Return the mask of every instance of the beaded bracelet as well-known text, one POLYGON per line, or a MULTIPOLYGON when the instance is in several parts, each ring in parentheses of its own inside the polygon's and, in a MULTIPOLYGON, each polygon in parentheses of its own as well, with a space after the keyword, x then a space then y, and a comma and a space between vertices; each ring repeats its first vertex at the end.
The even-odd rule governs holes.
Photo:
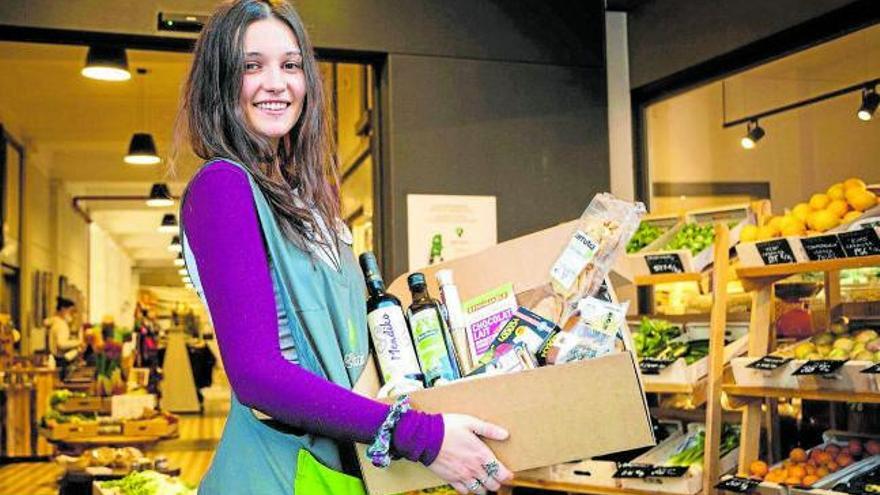
POLYGON ((406 395, 400 395, 391 407, 387 416, 380 427, 373 442, 366 450, 366 454, 373 465, 380 468, 384 468, 390 465, 391 460, 391 456, 390 452, 392 435, 393 431, 403 414, 411 409, 408 396, 406 395))

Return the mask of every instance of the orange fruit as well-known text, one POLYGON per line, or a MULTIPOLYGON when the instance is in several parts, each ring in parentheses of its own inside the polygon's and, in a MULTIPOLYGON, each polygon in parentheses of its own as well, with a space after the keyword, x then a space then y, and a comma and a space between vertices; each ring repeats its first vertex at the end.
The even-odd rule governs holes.
POLYGON ((816 475, 820 478, 826 476, 831 473, 830 472, 826 467, 818 467, 816 471, 816 475))
POLYGON ((826 466, 830 472, 835 472, 840 469, 840 467, 835 461, 831 461, 826 464, 826 466))
POLYGON ((827 195, 823 193, 818 193, 813 195, 812 195, 809 201, 809 206, 814 210, 822 210, 826 208, 832 199, 827 195))
POLYGON ((844 199, 845 195, 845 189, 843 183, 836 183, 829 187, 826 193, 830 198, 835 199, 844 199))
POLYGON ((795 448, 790 451, 789 459, 794 462, 800 463, 806 461, 808 456, 805 450, 801 448, 795 448))
POLYGON ((849 205, 846 200, 840 199, 835 199, 830 202, 826 209, 831 212, 838 216, 838 218, 842 218, 849 210, 849 205))
POLYGON ((805 468, 802 467, 798 465, 796 465, 789 469, 788 474, 789 472, 789 477, 793 477, 802 478, 807 475, 805 468))
POLYGON ((760 477, 762 478, 768 474, 768 465, 764 462, 760 460, 756 460, 751 463, 749 467, 749 471, 752 476, 760 477))
POLYGON ((825 448, 825 452, 831 455, 833 457, 832 458, 837 456, 840 452, 841 451, 841 447, 835 444, 830 444, 825 448))
POLYGON ((858 178, 851 178, 843 181, 843 186, 845 190, 856 189, 862 189, 862 190, 866 189, 866 183, 858 178))
POLYGON ((814 461, 811 461, 813 460, 809 461, 808 462, 805 468, 805 470, 807 475, 815 475, 817 471, 816 465, 809 463, 814 461))
POLYGON ((844 215, 841 221, 843 223, 848 223, 853 221, 860 217, 862 214, 862 212, 854 210, 850 211, 844 215))
POLYGON ((877 197, 875 193, 865 190, 857 190, 847 196, 847 201, 854 210, 860 211, 864 211, 871 208, 877 204, 877 197))
POLYGON ((807 475, 801 480, 802 485, 806 486, 810 486, 812 485, 819 480, 819 477, 814 475, 807 475))
POLYGON ((791 485, 793 486, 800 485, 803 478, 799 477, 789 476, 789 477, 785 479, 783 483, 787 485, 791 485))
POLYGON ((854 459, 853 459, 852 455, 846 453, 842 453, 838 455, 835 461, 841 468, 843 468, 853 463, 854 459))
POLYGON ((819 453, 817 458, 818 462, 823 465, 826 465, 833 460, 833 455, 829 452, 827 451, 819 453))
POLYGON ((809 204, 805 203, 799 203, 791 211, 792 215, 804 222, 806 222, 808 214, 812 211, 812 209, 809 204))

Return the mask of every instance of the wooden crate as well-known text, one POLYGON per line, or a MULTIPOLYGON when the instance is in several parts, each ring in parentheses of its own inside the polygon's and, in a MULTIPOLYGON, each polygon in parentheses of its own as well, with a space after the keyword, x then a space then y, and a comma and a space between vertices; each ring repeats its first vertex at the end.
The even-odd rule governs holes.
POLYGON ((50 427, 42 430, 47 438, 51 440, 64 440, 91 437, 95 436, 99 434, 99 424, 96 422, 86 422, 82 423, 55 423, 50 427))
POLYGON ((170 423, 161 417, 143 420, 127 420, 123 422, 123 429, 122 434, 125 436, 144 436, 167 437, 177 434, 177 423, 170 423))
POLYGON ((66 413, 87 413, 110 414, 111 410, 111 397, 89 396, 87 397, 78 397, 70 398, 59 404, 56 408, 59 412, 66 413))

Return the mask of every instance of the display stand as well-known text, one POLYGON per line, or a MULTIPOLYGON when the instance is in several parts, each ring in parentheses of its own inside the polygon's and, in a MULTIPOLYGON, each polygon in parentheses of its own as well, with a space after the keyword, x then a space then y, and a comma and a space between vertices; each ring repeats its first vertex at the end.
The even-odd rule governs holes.
MULTIPOLYGON (((720 473, 720 443, 722 431, 722 409, 720 401, 724 368, 724 341, 727 324, 727 294, 726 289, 729 276, 729 252, 728 248, 729 228, 725 223, 717 223, 715 227, 715 244, 712 274, 714 298, 710 316, 710 327, 709 370, 708 375, 694 384, 664 383, 645 383, 645 391, 649 393, 687 395, 692 405, 706 404, 706 444, 703 469, 703 493, 712 495, 720 473)), ((599 486, 537 478, 526 475, 517 477, 499 491, 499 495, 511 495, 514 487, 525 487, 573 493, 587 493, 601 495, 655 495, 662 492, 599 486)), ((635 285, 648 286, 673 282, 701 282, 707 273, 676 273, 634 277, 635 285)))
MULTIPOLYGON (((840 300, 839 270, 880 266, 880 256, 855 257, 821 261, 738 268, 737 274, 746 289, 753 292, 748 357, 759 358, 771 352, 771 326, 773 291, 773 283, 796 274, 810 272, 825 272, 825 295, 826 311, 829 317, 840 300)), ((829 390, 807 390, 795 388, 745 387, 734 384, 725 384, 722 389, 734 399, 746 403, 743 415, 739 464, 740 475, 745 475, 751 462, 758 459, 762 419, 762 406, 766 401, 781 398, 797 398, 821 401, 859 403, 880 403, 880 392, 856 392, 829 390)), ((768 407, 768 410, 775 411, 775 407, 768 407)), ((776 437, 771 430, 769 437, 776 437)))

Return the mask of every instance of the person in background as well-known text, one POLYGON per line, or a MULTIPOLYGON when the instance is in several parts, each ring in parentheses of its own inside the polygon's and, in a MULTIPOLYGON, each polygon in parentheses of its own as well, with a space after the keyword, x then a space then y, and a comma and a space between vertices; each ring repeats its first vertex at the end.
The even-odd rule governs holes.
POLYGON ((421 463, 461 493, 494 491, 513 474, 497 460, 483 439, 505 440, 509 435, 504 428, 467 415, 426 413, 409 408, 404 396, 390 406, 352 392, 369 363, 364 278, 352 251, 352 234, 341 220, 337 167, 328 111, 317 61, 301 19, 293 7, 280 0, 239 0, 222 4, 200 32, 182 99, 177 132, 178 143, 186 142, 205 163, 192 178, 183 196, 181 234, 186 268, 208 309, 233 393, 230 412, 212 463, 198 490, 203 494, 316 495, 334 493, 365 494, 352 443, 370 444, 370 462, 384 468, 394 456, 421 463))
POLYGON ((65 375, 67 367, 77 356, 83 345, 82 341, 77 337, 72 337, 70 325, 75 311, 75 304, 72 300, 62 297, 58 297, 56 307, 56 313, 47 320, 49 343, 49 350, 55 360, 62 379, 65 375))

